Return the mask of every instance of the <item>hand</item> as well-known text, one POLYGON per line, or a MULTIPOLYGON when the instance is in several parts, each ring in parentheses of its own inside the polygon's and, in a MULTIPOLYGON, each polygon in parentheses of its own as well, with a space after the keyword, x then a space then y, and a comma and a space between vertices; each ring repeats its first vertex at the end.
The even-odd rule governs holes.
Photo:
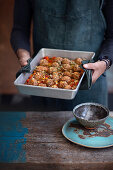
POLYGON ((92 83, 95 83, 98 78, 104 73, 106 69, 106 65, 105 61, 96 61, 98 62, 85 64, 83 66, 84 68, 93 70, 92 77, 92 83))
POLYGON ((19 62, 19 63, 21 66, 22 67, 28 64, 27 61, 30 57, 30 54, 27 50, 23 49, 18 49, 17 51, 17 55, 19 62))

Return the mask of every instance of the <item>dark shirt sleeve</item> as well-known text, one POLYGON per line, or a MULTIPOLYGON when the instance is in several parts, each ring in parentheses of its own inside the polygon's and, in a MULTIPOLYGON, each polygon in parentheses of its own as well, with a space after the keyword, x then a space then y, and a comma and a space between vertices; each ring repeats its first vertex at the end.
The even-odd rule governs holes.
POLYGON ((113 0, 105 0, 103 8, 103 12, 106 22, 107 26, 105 34, 105 38, 102 44, 101 49, 101 50, 99 58, 100 60, 106 56, 110 59, 112 65, 113 59, 113 0))
POLYGON ((27 49, 25 50, 30 51, 30 29, 31 25, 32 11, 31 4, 30 0, 15 0, 14 11, 14 21, 12 30, 11 35, 10 41, 13 49, 14 49, 14 50, 16 54, 17 49, 21 48, 23 49, 27 49))

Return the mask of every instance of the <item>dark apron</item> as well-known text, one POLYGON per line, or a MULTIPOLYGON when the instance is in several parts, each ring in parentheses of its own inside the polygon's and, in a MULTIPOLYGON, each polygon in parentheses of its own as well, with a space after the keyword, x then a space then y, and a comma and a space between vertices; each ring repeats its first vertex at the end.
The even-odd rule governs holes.
MULTIPOLYGON (((101 0, 43 0, 45 1, 38 0, 33 0, 33 32, 34 52, 34 56, 42 48, 47 48, 64 49, 68 50, 87 51, 92 51, 96 53, 95 60, 98 61, 99 49, 104 38, 105 28, 106 30, 106 25, 101 9, 103 1, 101 0)), ((92 87, 91 90, 80 90, 76 96, 73 100, 68 100, 56 99, 40 97, 35 97, 37 104, 41 105, 47 109, 54 110, 72 110, 74 106, 80 103, 87 102, 95 102, 100 103, 107 106, 107 92, 106 77, 101 76, 92 87)))

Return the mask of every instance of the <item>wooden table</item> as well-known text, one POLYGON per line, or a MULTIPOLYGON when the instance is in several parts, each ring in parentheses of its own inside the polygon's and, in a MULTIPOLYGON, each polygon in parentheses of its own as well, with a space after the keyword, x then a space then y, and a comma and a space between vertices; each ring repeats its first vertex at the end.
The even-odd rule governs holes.
MULTIPOLYGON (((106 148, 100 149, 86 148, 75 144, 71 142, 64 138, 61 131, 64 124, 68 119, 73 118, 72 112, 26 112, 28 113, 22 112, 0 112, 0 169, 7 169, 14 170, 12 169, 23 170, 49 170, 47 169, 54 170, 75 170, 73 169, 82 170, 95 170, 99 169, 100 170, 113 170, 113 147, 106 148)), ((110 115, 113 116, 113 112, 110 112, 110 115)))

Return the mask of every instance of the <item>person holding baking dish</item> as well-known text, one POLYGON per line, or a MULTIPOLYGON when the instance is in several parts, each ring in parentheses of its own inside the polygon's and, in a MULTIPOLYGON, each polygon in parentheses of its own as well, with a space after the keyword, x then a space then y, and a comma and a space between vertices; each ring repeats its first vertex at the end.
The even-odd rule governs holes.
POLYGON ((31 21, 33 24, 33 33, 32 31, 33 39, 33 43, 34 57, 41 48, 46 48, 61 49, 79 51, 92 51, 96 53, 94 60, 95 60, 95 63, 84 64, 84 68, 93 70, 92 79, 93 85, 90 90, 80 90, 76 96, 73 100, 54 99, 39 97, 35 97, 38 103, 39 101, 47 107, 52 106, 58 110, 72 110, 74 106, 80 103, 87 102, 93 102, 100 103, 107 106, 107 88, 106 77, 102 74, 112 65, 113 56, 113 1, 111 0, 62 0, 47 0, 43 1, 37 0, 15 0, 14 13, 14 23, 13 28, 11 34, 11 44, 18 58, 19 62, 22 67, 27 65, 27 60, 31 57, 30 46, 30 40, 29 42, 30 35, 31 21))

